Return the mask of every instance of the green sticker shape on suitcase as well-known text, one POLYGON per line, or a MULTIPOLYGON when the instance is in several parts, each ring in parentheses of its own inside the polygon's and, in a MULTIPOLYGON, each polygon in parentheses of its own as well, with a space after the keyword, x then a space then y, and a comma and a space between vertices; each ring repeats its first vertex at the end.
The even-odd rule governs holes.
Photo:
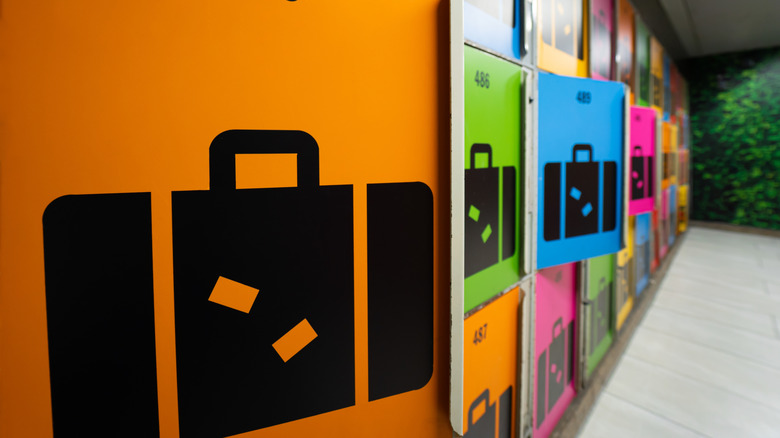
POLYGON ((523 75, 521 67, 470 47, 465 47, 465 217, 465 288, 464 309, 466 313, 519 281, 522 246, 520 236, 520 191, 522 184, 521 150, 523 75))
POLYGON ((586 377, 590 375, 608 350, 612 342, 614 332, 613 303, 613 297, 615 289, 615 253, 589 259, 588 272, 587 298, 584 303, 585 307, 585 350, 587 359, 586 366, 586 377))

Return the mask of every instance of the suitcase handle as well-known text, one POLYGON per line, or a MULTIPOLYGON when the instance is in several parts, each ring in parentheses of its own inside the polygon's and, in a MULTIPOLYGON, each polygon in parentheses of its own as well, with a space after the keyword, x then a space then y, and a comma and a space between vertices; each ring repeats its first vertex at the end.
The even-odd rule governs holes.
POLYGON ((589 144, 577 144, 573 147, 572 162, 577 162, 576 156, 578 151, 587 151, 589 154, 588 162, 592 162, 593 160, 593 155, 592 146, 589 144))
POLYGON ((476 143, 472 145, 470 152, 470 169, 476 169, 475 165, 476 157, 476 153, 488 153, 488 164, 487 168, 492 168, 492 149, 490 144, 484 143, 476 143))
POLYGON ((563 333, 563 323, 562 318, 559 318, 554 324, 552 328, 552 335, 554 340, 556 337, 555 333, 556 331, 556 327, 560 327, 559 336, 563 333))
POLYGON ((486 389, 480 396, 471 403, 468 413, 468 428, 474 425, 473 418, 473 413, 476 408, 484 401, 485 407, 485 412, 486 414, 489 406, 489 389, 486 389))
POLYGON ((306 132, 289 130, 229 130, 221 133, 214 138, 209 149, 210 173, 210 190, 236 190, 236 173, 235 156, 239 154, 297 154, 297 183, 300 188, 315 188, 319 186, 319 152, 316 140, 306 132))
POLYGON ((635 145, 637 146, 634 146, 634 156, 643 156, 642 149, 643 148, 639 145, 635 145), (636 151, 639 150, 639 152, 637 155, 636 151))

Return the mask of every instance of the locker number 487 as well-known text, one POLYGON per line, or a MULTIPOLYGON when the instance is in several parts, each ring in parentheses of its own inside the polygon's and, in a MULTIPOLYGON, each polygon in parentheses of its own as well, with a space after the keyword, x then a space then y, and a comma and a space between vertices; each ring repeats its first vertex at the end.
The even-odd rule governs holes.
POLYGON ((485 88, 489 88, 490 84, 489 77, 489 73, 483 72, 485 71, 479 71, 479 69, 476 73, 475 79, 474 79, 478 86, 481 87, 485 88))
POLYGON ((487 325, 488 325, 486 322, 485 324, 481 326, 476 330, 475 329, 473 342, 476 346, 477 345, 486 339, 487 325))

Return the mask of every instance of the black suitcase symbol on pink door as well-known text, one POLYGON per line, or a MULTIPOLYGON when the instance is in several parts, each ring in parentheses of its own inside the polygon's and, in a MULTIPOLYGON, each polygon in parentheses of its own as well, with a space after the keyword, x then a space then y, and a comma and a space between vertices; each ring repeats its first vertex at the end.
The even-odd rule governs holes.
MULTIPOLYGON (((601 213, 601 231, 611 231, 616 228, 617 220, 617 164, 613 161, 606 161, 602 164, 593 160, 593 147, 588 144, 578 144, 573 147, 572 161, 565 164, 565 208, 564 217, 565 238, 599 233, 601 213), (600 210, 599 199, 599 187, 603 176, 603 204, 600 210), (577 161, 577 152, 588 152, 588 161, 577 161)), ((544 212, 543 224, 545 241, 560 240, 561 204, 561 163, 552 162, 544 165, 544 212)))
POLYGON ((636 200, 647 198, 653 196, 653 156, 643 156, 641 145, 634 146, 633 155, 631 158, 631 199, 636 200))
POLYGON ((562 395, 566 387, 573 378, 574 369, 572 365, 574 338, 574 321, 570 322, 564 331, 563 326, 563 319, 559 318, 554 324, 552 330, 553 338, 548 348, 540 354, 537 365, 536 419, 536 428, 540 427, 546 418, 546 414, 552 410, 562 395))

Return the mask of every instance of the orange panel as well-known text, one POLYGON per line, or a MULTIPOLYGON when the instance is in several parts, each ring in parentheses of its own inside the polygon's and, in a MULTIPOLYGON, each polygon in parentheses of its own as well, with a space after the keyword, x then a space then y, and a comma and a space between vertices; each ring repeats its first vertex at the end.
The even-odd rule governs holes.
MULTIPOLYGON (((349 184, 354 187, 355 406, 246 433, 255 437, 313 436, 336 431, 343 437, 386 436, 451 437, 447 410, 449 329, 449 190, 447 11, 438 0, 404 0, 388 3, 344 1, 259 1, 205 2, 162 1, 110 2, 92 0, 39 2, 3 0, 0 22, 0 96, 0 272, 0 428, 0 437, 52 437, 52 423, 42 225, 43 210, 56 198, 69 194, 150 192, 153 238, 155 340, 161 437, 178 437, 179 429, 175 332, 171 192, 209 189, 209 144, 216 135, 229 129, 302 130, 312 135, 318 143, 321 185, 349 184), (422 389, 368 402, 367 241, 366 184, 421 181, 433 192, 433 376, 422 389)), ((265 167, 269 181, 290 181, 293 167, 265 167)))
POLYGON ((466 318, 464 326, 464 394, 463 415, 465 436, 515 436, 516 421, 515 417, 517 393, 519 389, 516 382, 517 376, 517 354, 519 330, 518 323, 518 310, 524 294, 519 288, 515 288, 466 318))

